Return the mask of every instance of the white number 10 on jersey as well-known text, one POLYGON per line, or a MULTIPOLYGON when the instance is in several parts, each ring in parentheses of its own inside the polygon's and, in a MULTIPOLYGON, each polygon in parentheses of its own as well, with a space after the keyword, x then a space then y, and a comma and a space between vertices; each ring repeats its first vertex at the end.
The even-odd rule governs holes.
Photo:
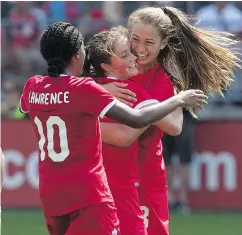
POLYGON ((46 153, 45 153, 44 149, 44 145, 47 138, 47 148, 48 156, 55 162, 61 162, 65 160, 68 156, 70 152, 68 147, 67 132, 66 126, 65 123, 60 117, 56 116, 50 116, 46 122, 46 128, 47 136, 44 135, 43 125, 38 117, 35 117, 34 121, 37 127, 40 138, 39 142, 40 156, 42 162, 45 158, 46 153), (56 153, 54 149, 54 130, 53 125, 57 125, 58 127, 59 133, 60 149, 61 149, 60 153, 56 153))

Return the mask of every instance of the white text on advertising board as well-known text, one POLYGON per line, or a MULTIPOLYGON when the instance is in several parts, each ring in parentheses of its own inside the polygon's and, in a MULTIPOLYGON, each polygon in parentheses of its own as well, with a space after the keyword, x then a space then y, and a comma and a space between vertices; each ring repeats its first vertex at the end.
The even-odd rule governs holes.
POLYGON ((190 169, 190 189, 196 191, 201 190, 203 184, 205 189, 209 191, 218 191, 221 185, 224 189, 229 192, 235 191, 237 188, 237 169, 236 158, 231 153, 227 152, 221 152, 216 154, 212 152, 204 152, 200 153, 194 153, 194 157, 190 169), (206 167, 205 168, 204 183, 202 176, 202 166, 206 167), (220 168, 222 173, 222 179, 221 177, 222 183, 219 176, 220 172, 220 168))
POLYGON ((25 184, 29 184, 32 188, 37 189, 38 189, 39 181, 38 183, 39 178, 38 171, 38 155, 37 151, 30 154, 27 158, 20 152, 12 149, 10 150, 3 151, 6 158, 6 167, 5 174, 4 183, 3 187, 8 190, 15 190, 20 188, 25 184), (10 176, 9 172, 9 168, 11 164, 12 165, 16 168, 17 168, 10 176), (23 170, 21 169, 17 169, 19 168, 23 168, 23 170))

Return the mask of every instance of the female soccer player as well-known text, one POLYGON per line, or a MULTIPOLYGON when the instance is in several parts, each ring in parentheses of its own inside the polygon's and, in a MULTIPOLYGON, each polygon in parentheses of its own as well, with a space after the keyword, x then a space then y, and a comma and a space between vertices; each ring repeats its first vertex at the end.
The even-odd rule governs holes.
POLYGON ((178 107, 183 106, 190 99, 189 103, 200 107, 208 98, 200 91, 190 91, 181 93, 167 102, 156 104, 151 108, 147 107, 141 110, 134 110, 118 102, 104 89, 98 85, 90 78, 79 78, 82 72, 85 55, 82 35, 73 25, 63 22, 58 22, 49 26, 42 35, 40 42, 41 53, 48 65, 48 76, 36 75, 27 80, 20 101, 20 107, 23 112, 28 113, 39 143, 39 190, 49 233, 55 235, 86 235, 98 235, 119 234, 119 223, 112 195, 111 195, 102 161, 100 128, 99 127, 99 117, 107 116, 133 127, 143 127, 157 121, 178 107))
MULTIPOLYGON (((85 73, 90 76, 95 77, 97 82, 101 84, 107 84, 114 81, 119 82, 126 80, 129 89, 136 93, 136 100, 133 104, 133 109, 140 109, 145 106, 157 103, 159 101, 152 99, 142 87, 127 79, 139 73, 136 67, 136 57, 130 52, 129 34, 128 30, 121 26, 105 31, 101 32, 92 37, 87 48, 86 65, 86 69, 85 73)), ((137 235, 146 234, 146 231, 137 193, 137 188, 139 181, 137 168, 138 146, 138 141, 135 141, 133 144, 125 148, 116 147, 112 145, 104 143, 102 148, 102 152, 104 157, 104 165, 111 190, 118 211, 118 215, 120 222, 121 234, 126 235, 136 234, 137 235)), ((117 123, 114 120, 107 118, 101 120, 101 130, 103 141, 106 137, 112 139, 112 131, 106 130, 105 127, 105 123, 117 123)), ((132 138, 138 138, 147 128, 147 127, 137 131, 132 138)), ((116 135, 116 141, 122 143, 122 135, 116 135)), ((165 122, 162 120, 158 122, 165 122)))
MULTIPOLYGON (((209 94, 216 92, 222 94, 222 90, 227 88, 230 84, 232 80, 232 75, 234 67, 239 67, 237 55, 231 51, 229 47, 237 42, 229 38, 229 34, 199 29, 192 25, 184 14, 175 8, 169 7, 159 8, 151 7, 147 7, 142 9, 137 10, 131 14, 128 20, 128 27, 130 31, 130 38, 132 51, 137 57, 137 61, 140 75, 130 79, 143 86, 150 95, 155 99, 162 101, 174 95, 173 92, 171 78, 177 92, 189 88, 198 88, 209 94)), ((168 125, 162 127, 152 126, 139 138, 139 167, 140 181, 139 193, 141 202, 146 216, 147 214, 146 223, 148 226, 148 235, 154 235, 158 234, 165 235, 169 234, 168 227, 169 222, 168 211, 168 206, 166 174, 164 161, 162 155, 162 146, 160 140, 164 131, 169 131, 170 126, 168 125)), ((181 112, 173 113, 174 117, 177 115, 181 121, 182 119, 181 112)), ((115 94, 106 84, 105 88, 111 93, 115 94)), ((114 124, 111 128, 118 128, 120 124, 114 124)), ((121 97, 125 91, 121 91, 121 95, 116 95, 117 98, 121 97)), ((131 142, 130 134, 125 136, 131 142)), ((123 135, 128 132, 124 130, 123 135)), ((115 136, 114 130, 112 135, 115 136)))

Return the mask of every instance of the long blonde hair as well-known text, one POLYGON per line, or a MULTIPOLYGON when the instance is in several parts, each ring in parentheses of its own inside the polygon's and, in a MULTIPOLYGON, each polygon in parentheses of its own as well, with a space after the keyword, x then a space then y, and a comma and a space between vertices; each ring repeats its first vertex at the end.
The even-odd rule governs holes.
POLYGON ((136 23, 142 23, 154 26, 160 34, 161 39, 168 38, 168 45, 158 54, 158 60, 164 68, 167 73, 173 78, 174 85, 177 91, 185 90, 190 88, 203 90, 207 94, 215 93, 217 92, 223 95, 222 91, 228 88, 233 79, 233 73, 235 68, 241 68, 238 52, 234 52, 231 47, 237 43, 231 34, 224 32, 217 32, 198 28, 190 23, 188 17, 178 9, 171 7, 165 7, 161 8, 153 7, 146 7, 137 10, 132 13, 128 20, 128 27, 130 31, 136 23))

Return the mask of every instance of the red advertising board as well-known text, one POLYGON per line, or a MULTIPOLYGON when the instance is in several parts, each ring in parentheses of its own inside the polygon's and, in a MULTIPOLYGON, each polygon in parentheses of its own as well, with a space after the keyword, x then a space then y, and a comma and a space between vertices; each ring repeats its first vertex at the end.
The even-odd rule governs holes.
MULTIPOLYGON (((196 128, 196 147, 194 155, 194 160, 190 168, 190 202, 193 209, 242 209, 242 140, 242 122, 226 122, 200 122, 196 128)), ((2 207, 35 207, 40 205, 38 190, 38 169, 37 142, 33 133, 31 125, 28 121, 3 121, 1 130, 2 132, 2 146, 6 159, 6 172, 3 192, 2 195, 2 207)))
POLYGON ((6 166, 4 182, 2 194, 2 206, 5 207, 12 206, 10 207, 27 206, 39 206, 40 204, 39 196, 38 191, 38 168, 37 145, 37 141, 34 134, 31 124, 27 121, 2 121, 1 130, 2 137, 1 142, 3 151, 6 158, 6 166))
POLYGON ((195 209, 203 209, 242 210, 242 130, 242 122, 228 121, 215 122, 202 122, 197 125, 196 132, 196 142, 194 158, 193 162, 190 168, 190 199, 191 207, 195 209))

